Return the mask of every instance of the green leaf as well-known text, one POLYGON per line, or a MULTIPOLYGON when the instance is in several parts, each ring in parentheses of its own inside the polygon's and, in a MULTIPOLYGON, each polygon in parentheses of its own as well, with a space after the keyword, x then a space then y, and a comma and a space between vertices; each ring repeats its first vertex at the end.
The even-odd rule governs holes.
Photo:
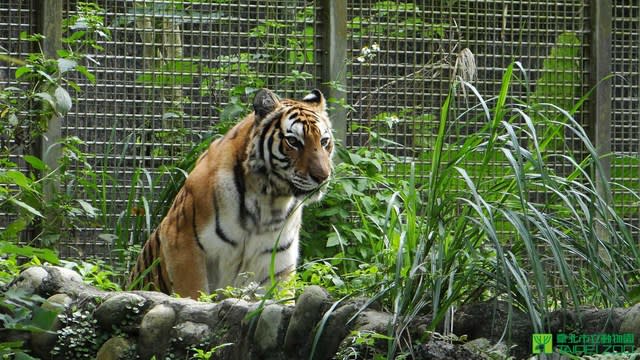
POLYGON ((13 113, 12 113, 8 115, 8 121, 11 126, 17 126, 19 122, 18 117, 13 113))
POLYGON ((38 210, 23 202, 19 200, 12 198, 8 201, 19 207, 38 217, 43 217, 43 215, 38 210))
POLYGON ((53 108, 55 108, 55 103, 54 98, 49 94, 44 92, 40 92, 33 95, 37 98, 39 98, 47 103, 53 108))
POLYGON ((32 325, 42 330, 49 330, 52 328, 53 324, 56 319, 58 312, 56 311, 48 310, 41 307, 38 307, 33 310, 33 314, 32 325))
POLYGON ((46 165, 43 161, 36 157, 31 155, 24 155, 23 158, 27 163, 37 170, 44 170, 46 169, 46 165))
POLYGON ((88 216, 94 219, 97 215, 98 210, 96 208, 86 201, 81 199, 78 199, 77 201, 88 216))
POLYGON ((57 58, 58 68, 59 72, 62 74, 69 71, 73 70, 77 67, 77 63, 76 61, 64 58, 59 58, 58 60, 57 58))
POLYGON ((81 89, 79 85, 73 81, 67 79, 66 84, 68 86, 77 92, 81 92, 81 89))
POLYGON ((336 233, 330 233, 328 237, 325 246, 328 247, 333 247, 338 245, 341 243, 340 238, 336 233))
POLYGON ((76 41, 82 38, 87 33, 84 31, 77 31, 73 33, 68 37, 62 40, 66 43, 71 43, 76 41))
MULTIPOLYGON (((29 222, 23 217, 18 217, 15 221, 11 222, 4 230, 0 232, 0 239, 10 241, 18 239, 18 235, 24 230, 26 229, 29 222)), ((11 253, 3 250, 2 253, 11 253)))
POLYGON ((65 89, 61 87, 57 87, 54 92, 55 100, 55 109, 59 114, 64 115, 71 109, 72 105, 72 100, 69 94, 65 89))
POLYGON ((90 72, 88 70, 85 66, 79 65, 77 65, 76 68, 77 71, 83 75, 93 84, 95 84, 95 75, 94 75, 90 72))
POLYGON ((632 303, 636 303, 640 302, 640 286, 636 286, 636 287, 632 289, 628 292, 628 296, 632 303))
POLYGON ((37 257, 50 263, 55 264, 59 263, 59 259, 57 255, 54 250, 43 248, 36 248, 28 246, 21 246, 9 243, 3 243, 0 247, 0 253, 11 254, 17 255, 29 258, 37 257))
POLYGON ((30 190, 32 190, 32 181, 21 172, 16 170, 8 170, 4 175, 10 180, 11 180, 13 184, 17 185, 23 189, 30 190))
POLYGON ((220 115, 220 117, 221 121, 225 121, 234 120, 246 110, 241 106, 239 104, 231 103, 225 107, 220 115))
POLYGON ((56 84, 56 80, 55 79, 51 77, 51 75, 42 70, 37 70, 36 72, 41 75, 41 76, 47 80, 52 84, 56 84))
POLYGON ((31 68, 28 66, 24 66, 17 68, 15 74, 15 78, 18 79, 24 75, 31 72, 31 68))
MULTIPOLYGON (((20 352, 20 351, 16 349, 20 349, 23 347, 24 341, 2 341, 4 342, 0 342, 0 354, 4 354, 8 352, 7 350, 12 349, 13 351, 20 352)), ((15 355, 15 359, 18 359, 19 354, 17 352, 15 355)))
POLYGON ((17 351, 15 355, 15 360, 37 360, 37 358, 35 358, 21 351, 17 351))

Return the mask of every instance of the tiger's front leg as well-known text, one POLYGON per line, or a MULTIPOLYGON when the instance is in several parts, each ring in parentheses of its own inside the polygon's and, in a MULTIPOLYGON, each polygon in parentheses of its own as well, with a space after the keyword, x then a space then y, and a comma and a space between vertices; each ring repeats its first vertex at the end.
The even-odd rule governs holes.
POLYGON ((205 254, 195 241, 171 241, 174 239, 166 239, 169 241, 163 241, 163 254, 171 254, 162 259, 165 263, 166 268, 169 275, 172 292, 184 297, 189 297, 196 300, 200 297, 200 292, 209 293, 205 254))

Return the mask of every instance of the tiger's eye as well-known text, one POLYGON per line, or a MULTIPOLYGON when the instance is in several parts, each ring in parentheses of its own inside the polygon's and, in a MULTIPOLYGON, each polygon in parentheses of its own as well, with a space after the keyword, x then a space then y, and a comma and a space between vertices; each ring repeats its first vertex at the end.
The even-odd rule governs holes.
POLYGON ((328 146, 329 142, 329 138, 327 136, 326 138, 322 138, 321 141, 321 146, 326 148, 328 146))
POLYGON ((292 147, 298 149, 302 146, 302 143, 294 136, 289 136, 285 137, 286 142, 292 147))

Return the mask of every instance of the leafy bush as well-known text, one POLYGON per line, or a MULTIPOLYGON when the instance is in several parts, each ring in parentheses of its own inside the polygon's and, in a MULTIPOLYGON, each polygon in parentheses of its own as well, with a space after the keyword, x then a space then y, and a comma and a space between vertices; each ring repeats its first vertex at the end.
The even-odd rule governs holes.
MULTIPOLYGON (((386 213, 386 201, 393 193, 392 185, 394 180, 386 176, 383 170, 385 164, 394 162, 398 159, 383 150, 361 147, 353 152, 339 145, 336 149, 338 163, 334 171, 334 177, 328 186, 327 193, 320 204, 308 206, 305 210, 301 237, 303 241, 303 250, 305 257, 323 258, 336 254, 336 249, 343 250, 344 257, 354 257, 358 259, 369 259, 374 256, 376 249, 370 246, 381 242, 381 237, 376 237, 377 231, 384 222, 386 213)), ((372 137, 376 137, 376 133, 371 133, 372 137)))
MULTIPOLYGON (((88 202, 76 199, 76 186, 86 174, 81 170, 77 172, 71 171, 76 168, 87 169, 88 164, 79 148, 81 141, 76 138, 65 139, 54 145, 61 148, 62 155, 56 168, 50 168, 40 159, 29 152, 37 141, 47 130, 50 119, 54 116, 63 116, 72 108, 72 99, 67 88, 81 91, 70 75, 74 73, 80 74, 93 84, 95 77, 87 69, 86 64, 95 62, 88 50, 101 50, 97 40, 109 37, 109 30, 104 26, 103 9, 92 3, 78 2, 76 13, 63 22, 63 41, 65 48, 57 51, 57 58, 51 58, 42 51, 30 54, 23 60, 2 55, 0 60, 19 65, 14 74, 18 85, 0 89, 0 181, 0 208, 16 215, 0 236, 0 240, 15 241, 20 233, 30 225, 39 224, 39 233, 28 241, 37 241, 46 246, 54 244, 63 234, 96 215, 95 210, 88 202), (15 158, 20 157, 31 169, 27 176, 20 168, 15 158), (61 184, 62 190, 53 192, 51 184, 61 184), (48 197, 44 199, 46 187, 48 197), (47 221, 40 221, 47 216, 47 221)), ((35 42, 43 41, 43 36, 38 34, 32 35, 22 32, 20 40, 35 42)), ((53 149, 42 149, 47 152, 53 149)))

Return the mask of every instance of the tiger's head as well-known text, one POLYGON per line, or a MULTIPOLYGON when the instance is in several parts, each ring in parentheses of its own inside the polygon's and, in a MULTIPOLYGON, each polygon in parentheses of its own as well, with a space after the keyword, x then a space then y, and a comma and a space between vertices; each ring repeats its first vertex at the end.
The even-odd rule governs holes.
POLYGON ((261 89, 256 94, 253 102, 254 114, 254 127, 252 149, 250 150, 249 167, 255 172, 267 174, 272 192, 291 194, 299 198, 308 197, 311 201, 320 199, 322 195, 321 189, 331 175, 334 145, 331 123, 327 114, 325 98, 319 90, 314 90, 301 100, 280 99, 272 92, 266 89, 261 89))

